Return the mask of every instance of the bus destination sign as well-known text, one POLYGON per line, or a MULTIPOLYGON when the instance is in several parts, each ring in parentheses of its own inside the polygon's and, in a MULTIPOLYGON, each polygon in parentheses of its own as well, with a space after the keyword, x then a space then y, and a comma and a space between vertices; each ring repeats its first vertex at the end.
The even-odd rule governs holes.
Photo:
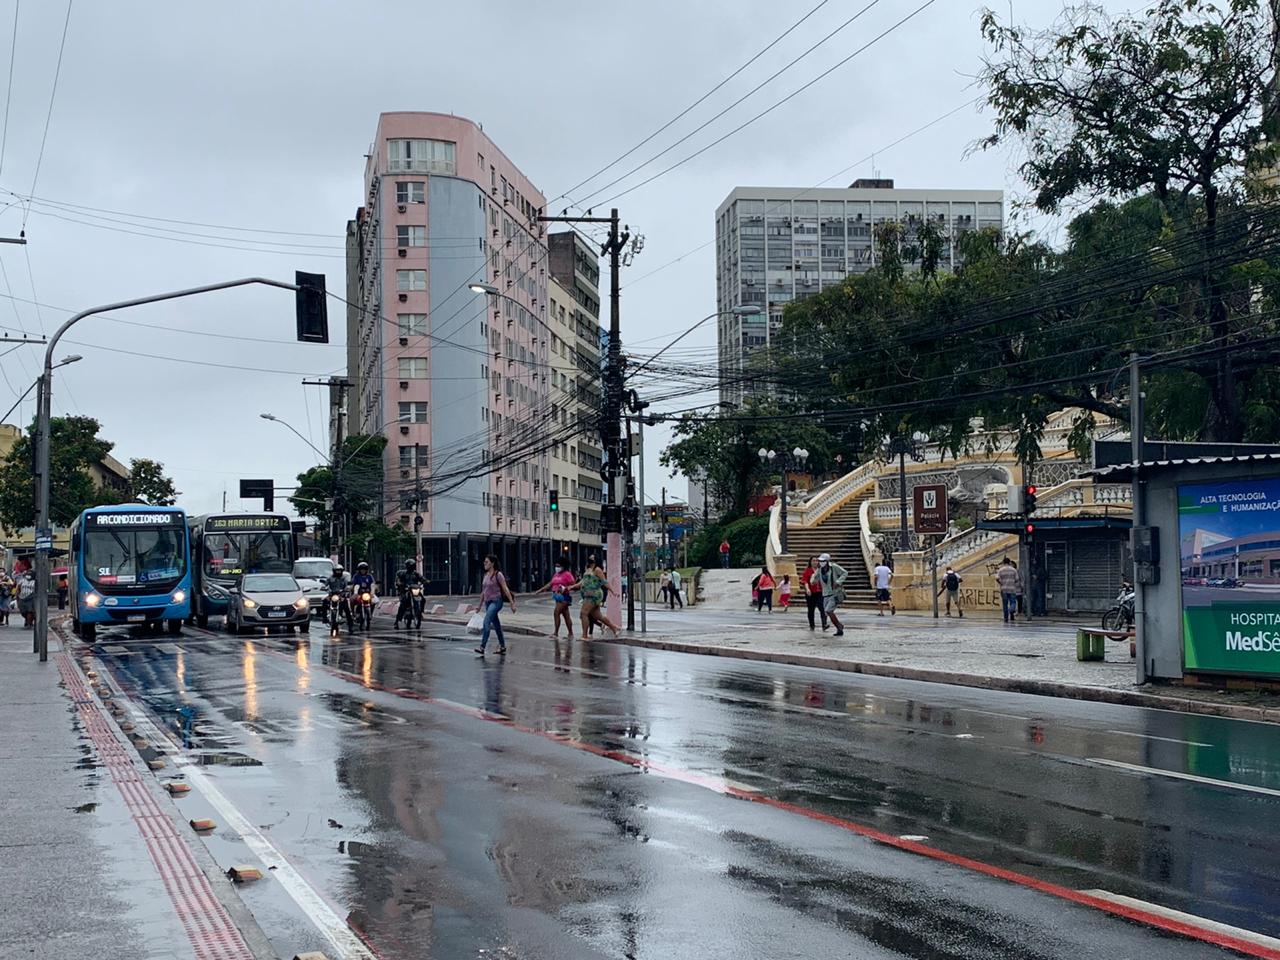
POLYGON ((234 516, 222 516, 209 518, 205 524, 205 531, 271 531, 292 532, 292 527, 288 517, 276 515, 238 515, 234 516))
POLYGON ((181 526, 184 522, 183 514, 175 512, 107 512, 105 513, 88 513, 85 518, 87 527, 112 528, 122 528, 142 526, 181 526))

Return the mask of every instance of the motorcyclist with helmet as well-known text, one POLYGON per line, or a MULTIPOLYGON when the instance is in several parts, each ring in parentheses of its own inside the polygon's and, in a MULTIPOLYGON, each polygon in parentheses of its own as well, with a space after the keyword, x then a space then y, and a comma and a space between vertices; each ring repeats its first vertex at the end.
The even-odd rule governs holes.
POLYGON ((366 612, 371 613, 371 608, 375 591, 374 586, 375 582, 368 563, 360 560, 356 567, 356 572, 352 579, 352 603, 354 608, 358 601, 361 622, 362 626, 367 628, 369 623, 365 616, 366 612), (367 594, 369 598, 367 611, 365 602, 362 598, 367 594))
POLYGON ((334 565, 330 577, 325 581, 326 599, 326 617, 336 632, 337 618, 327 607, 334 603, 333 597, 337 597, 337 615, 343 617, 347 623, 348 631, 352 631, 352 612, 350 602, 350 592, 351 582, 347 576, 342 565, 339 563, 334 565))
POLYGON ((404 569, 398 573, 396 583, 400 600, 394 626, 398 629, 403 618, 411 624, 416 620, 419 627, 421 626, 422 610, 425 600, 426 581, 416 569, 416 561, 409 559, 405 561, 404 569), (415 586, 420 590, 418 596, 414 597, 411 592, 415 586))

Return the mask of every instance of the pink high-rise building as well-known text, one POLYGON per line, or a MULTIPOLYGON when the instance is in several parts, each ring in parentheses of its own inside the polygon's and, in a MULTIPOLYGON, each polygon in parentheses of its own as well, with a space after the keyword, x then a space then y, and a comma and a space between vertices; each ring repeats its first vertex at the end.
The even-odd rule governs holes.
POLYGON ((384 434, 388 440, 382 496, 385 521, 412 529, 421 515, 425 573, 437 588, 476 589, 483 554, 498 554, 514 586, 544 582, 554 553, 548 503, 553 422, 548 325, 548 251, 545 227, 539 221, 546 199, 472 120, 426 111, 382 113, 366 164, 364 202, 348 227, 348 353, 347 421, 351 433, 384 434), (475 293, 473 284, 491 285, 498 293, 475 293))

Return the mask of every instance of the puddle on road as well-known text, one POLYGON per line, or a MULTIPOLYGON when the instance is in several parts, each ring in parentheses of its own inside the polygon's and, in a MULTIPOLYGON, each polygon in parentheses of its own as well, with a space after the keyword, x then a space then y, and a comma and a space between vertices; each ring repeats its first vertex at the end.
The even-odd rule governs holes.
POLYGON ((195 763, 202 766, 215 765, 221 765, 241 767, 256 766, 262 766, 262 762, 254 758, 241 753, 229 752, 200 751, 190 754, 190 759, 195 763))

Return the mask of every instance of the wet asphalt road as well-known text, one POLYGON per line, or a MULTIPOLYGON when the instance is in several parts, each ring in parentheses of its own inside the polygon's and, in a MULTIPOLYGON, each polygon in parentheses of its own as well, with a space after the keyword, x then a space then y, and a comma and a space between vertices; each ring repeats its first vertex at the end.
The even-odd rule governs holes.
MULTIPOLYGON (((107 634, 96 649, 121 686, 182 744, 219 790, 384 958, 454 957, 1209 957, 1227 953, 992 877, 889 847, 809 814, 827 815, 1077 890, 1104 890, 1280 937, 1279 838, 1280 757, 1275 726, 598 644, 512 636, 506 661, 472 654, 473 640, 447 628, 412 637, 377 623, 372 636, 241 638, 190 629, 177 639, 107 634), (1157 775, 1151 768, 1263 788, 1260 793, 1157 775)), ((270 879, 242 893, 281 956, 328 946, 303 909, 270 879)), ((205 842, 222 866, 254 858, 232 830, 220 830, 205 842)), ((191 816, 215 813, 198 791, 180 801, 191 816)))

